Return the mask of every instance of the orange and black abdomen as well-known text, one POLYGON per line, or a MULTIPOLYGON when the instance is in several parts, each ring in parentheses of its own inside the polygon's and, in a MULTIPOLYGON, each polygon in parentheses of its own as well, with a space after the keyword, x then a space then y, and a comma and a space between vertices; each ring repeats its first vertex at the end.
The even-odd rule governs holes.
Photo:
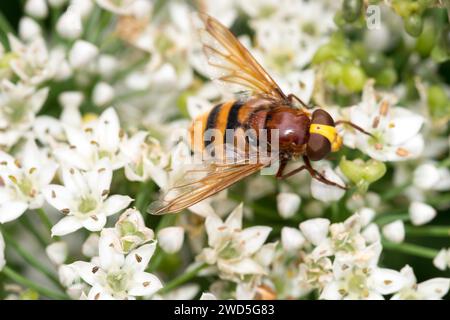
POLYGON ((223 144, 226 138, 226 130, 236 130, 240 128, 244 130, 253 129, 257 131, 264 128, 267 112, 273 105, 273 101, 269 100, 256 98, 247 101, 237 100, 219 104, 214 107, 208 112, 198 117, 192 125, 190 130, 191 140, 191 144, 194 150, 201 151, 212 143, 209 139, 205 139, 205 131, 213 129, 220 131, 221 141, 214 141, 214 143, 223 144), (197 134, 201 131, 201 137, 194 136, 194 130, 197 134))

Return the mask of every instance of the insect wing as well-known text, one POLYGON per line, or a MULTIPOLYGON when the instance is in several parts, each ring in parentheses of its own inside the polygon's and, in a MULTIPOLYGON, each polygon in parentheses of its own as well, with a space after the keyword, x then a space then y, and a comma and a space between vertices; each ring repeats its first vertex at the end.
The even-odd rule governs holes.
POLYGON ((198 15, 201 22, 201 28, 199 31, 203 47, 203 51, 206 57, 209 68, 207 71, 211 78, 236 86, 244 91, 250 91, 250 95, 263 95, 277 100, 287 98, 280 88, 272 78, 256 60, 250 53, 228 29, 215 19, 206 14, 200 13, 198 15))

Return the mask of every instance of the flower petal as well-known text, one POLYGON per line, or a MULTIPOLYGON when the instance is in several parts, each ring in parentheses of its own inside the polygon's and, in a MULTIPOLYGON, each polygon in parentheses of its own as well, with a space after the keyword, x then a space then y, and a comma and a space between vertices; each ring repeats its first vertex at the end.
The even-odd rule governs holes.
POLYGON ((253 226, 255 227, 250 227, 243 230, 239 235, 238 241, 242 246, 243 254, 251 255, 257 252, 263 245, 272 229, 272 228, 264 226, 253 226))
POLYGON ((450 278, 434 278, 429 280, 428 280, 418 284, 417 291, 426 299, 433 299, 433 300, 442 298, 446 295, 450 288, 450 278))
POLYGON ((73 232, 81 228, 82 227, 82 223, 77 218, 72 216, 68 216, 63 218, 57 223, 53 226, 51 230, 52 236, 63 236, 73 232))
POLYGON ((156 292, 163 287, 163 286, 159 278, 152 274, 144 272, 139 272, 134 275, 133 279, 133 283, 129 290, 129 294, 135 296, 148 296, 152 295, 156 292))
POLYGON ((98 213, 98 214, 90 216, 83 220, 81 220, 81 223, 83 227, 92 232, 94 232, 101 231, 105 225, 107 220, 106 215, 102 213, 98 213))
POLYGON ((3 223, 11 221, 16 219, 22 215, 26 210, 28 206, 25 202, 13 201, 8 201, 10 202, 5 202, 1 204, 0 205, 0 223, 3 223))
POLYGON ((150 260, 154 253, 156 246, 156 241, 142 246, 130 252, 127 256, 125 260, 125 265, 126 265, 133 270, 141 271, 143 272, 147 266, 150 260))
POLYGON ((128 196, 118 195, 113 195, 106 199, 107 200, 103 203, 102 212, 107 216, 109 216, 119 212, 129 206, 129 204, 134 200, 128 196))
POLYGON ((383 295, 392 294, 398 291, 403 288, 406 282, 405 278, 401 274, 400 272, 394 270, 383 268, 377 268, 372 272, 371 279, 373 282, 373 286, 375 287, 376 291, 383 295))

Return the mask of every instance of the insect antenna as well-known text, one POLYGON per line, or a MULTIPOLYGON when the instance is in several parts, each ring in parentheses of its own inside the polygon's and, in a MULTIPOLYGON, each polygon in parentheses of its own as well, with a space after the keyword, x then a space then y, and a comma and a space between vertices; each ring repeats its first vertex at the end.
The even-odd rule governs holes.
POLYGON ((336 127, 338 125, 345 124, 350 126, 356 130, 373 138, 375 138, 374 135, 366 131, 359 126, 349 121, 345 120, 339 120, 335 122, 336 127))

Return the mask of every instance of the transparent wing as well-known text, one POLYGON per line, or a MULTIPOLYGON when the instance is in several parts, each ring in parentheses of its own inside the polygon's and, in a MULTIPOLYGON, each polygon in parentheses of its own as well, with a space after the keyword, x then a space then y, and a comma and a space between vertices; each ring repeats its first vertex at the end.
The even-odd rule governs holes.
POLYGON ((148 209, 149 213, 157 215, 169 213, 175 213, 187 208, 225 189, 233 184, 258 171, 270 164, 271 160, 270 156, 264 157, 257 153, 245 152, 227 151, 226 160, 212 159, 193 166, 190 169, 183 173, 183 177, 157 201, 153 202, 148 209))
POLYGON ((198 14, 201 24, 201 28, 199 31, 203 47, 203 51, 207 59, 209 66, 208 72, 211 78, 227 83, 234 84, 246 91, 250 91, 250 95, 264 95, 276 99, 285 99, 286 97, 280 88, 272 78, 239 41, 228 29, 215 19, 203 13, 198 14))

